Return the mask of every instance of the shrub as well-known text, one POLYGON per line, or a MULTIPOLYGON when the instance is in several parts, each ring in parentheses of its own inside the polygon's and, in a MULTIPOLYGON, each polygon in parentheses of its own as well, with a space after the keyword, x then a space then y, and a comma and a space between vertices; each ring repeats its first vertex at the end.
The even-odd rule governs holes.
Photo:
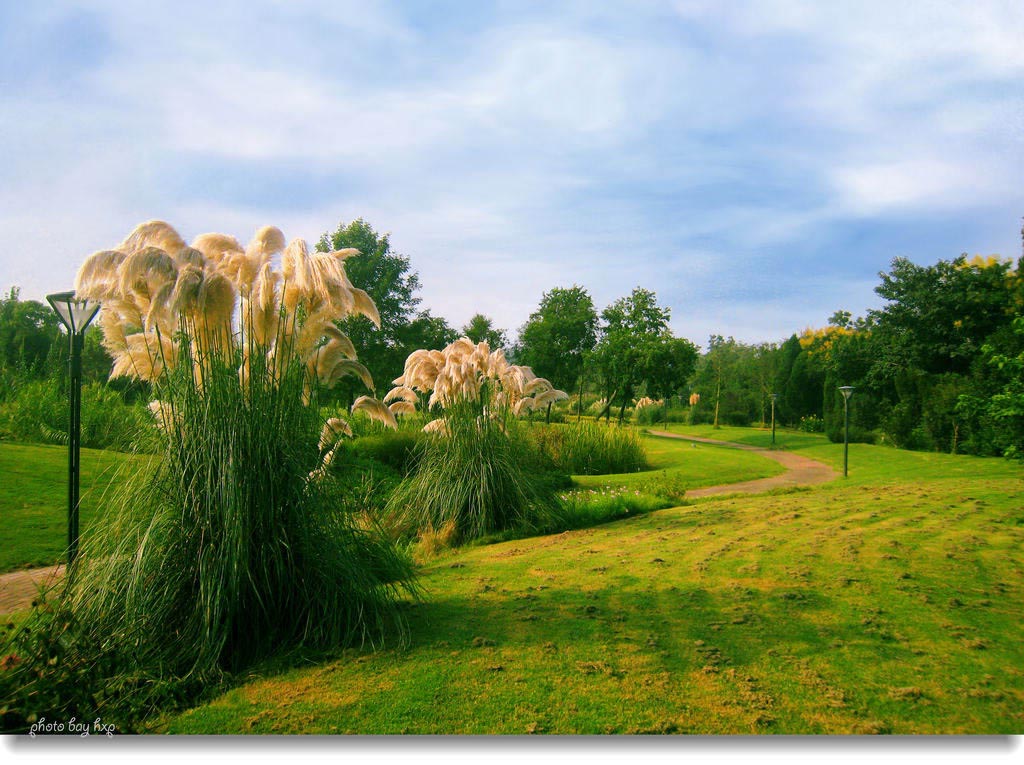
POLYGON ((568 493, 562 497, 564 509, 557 525, 544 530, 549 533, 556 533, 567 530, 586 528, 673 506, 661 498, 651 494, 634 490, 619 489, 617 490, 580 490, 568 493))
POLYGON ((644 406, 637 406, 635 410, 635 422, 640 425, 651 425, 666 421, 666 410, 664 404, 655 403, 644 406))
POLYGON ((415 468, 417 448, 426 435, 418 431, 403 430, 401 431, 391 431, 375 435, 362 436, 346 443, 346 450, 361 457, 378 462, 389 467, 401 475, 407 474, 415 468))
MULTIPOLYGON (((90 448, 126 451, 138 448, 149 451, 155 448, 156 436, 152 417, 141 405, 126 404, 118 392, 100 383, 90 383, 82 387, 81 422, 81 445, 90 448)), ((69 401, 66 391, 62 391, 56 379, 22 381, 8 392, 7 400, 0 405, 0 437, 18 441, 67 444, 68 438, 69 401)))
POLYGON ((531 434, 541 451, 549 456, 558 469, 573 475, 590 475, 636 472, 647 468, 646 455, 640 437, 632 429, 601 425, 595 422, 582 422, 559 427, 535 428, 531 434))
MULTIPOLYGON (((461 543, 489 534, 514 528, 525 531, 538 531, 549 526, 560 511, 559 501, 542 474, 526 468, 534 457, 527 441, 516 432, 510 432, 492 420, 479 423, 474 419, 454 416, 445 419, 446 434, 433 434, 420 443, 417 453, 417 467, 392 495, 387 512, 396 528, 405 533, 448 528, 448 539, 461 543)), ((518 431, 518 426, 511 422, 510 428, 518 431)))
POLYGON ((559 510, 559 504, 545 470, 538 468, 540 458, 515 417, 568 397, 525 367, 508 364, 501 349, 491 352, 487 342, 476 344, 463 337, 442 350, 417 350, 408 357, 404 371, 384 400, 398 411, 412 413, 423 395, 429 394, 427 408, 440 412, 440 417, 423 427, 431 436, 421 442, 415 454, 416 467, 392 496, 386 513, 398 533, 431 533, 438 529, 450 529, 449 537, 455 544, 513 528, 529 530, 542 529, 559 510))
MULTIPOLYGON (((851 424, 849 430, 849 443, 861 443, 874 444, 878 442, 878 434, 873 431, 851 424)), ((829 440, 833 443, 844 443, 844 427, 840 425, 829 429, 826 434, 829 440)), ((925 434, 922 428, 921 433, 925 434)))
POLYGON ((801 432, 815 433, 824 432, 824 420, 814 414, 807 416, 802 416, 799 421, 798 428, 801 432))
POLYGON ((562 494, 564 510, 556 525, 544 531, 554 533, 570 529, 584 528, 661 509, 678 506, 685 502, 685 486, 679 478, 663 471, 648 482, 642 490, 616 487, 578 489, 562 494))

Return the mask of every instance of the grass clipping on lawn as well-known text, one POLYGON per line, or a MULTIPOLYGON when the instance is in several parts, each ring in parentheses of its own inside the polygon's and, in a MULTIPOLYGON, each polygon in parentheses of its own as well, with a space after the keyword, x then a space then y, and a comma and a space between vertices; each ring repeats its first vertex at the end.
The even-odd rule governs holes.
MULTIPOLYGON (((375 643, 404 632, 397 601, 414 590, 411 566, 369 519, 341 511, 339 479, 328 470, 347 428, 322 422, 316 394, 347 373, 369 378, 333 322, 357 311, 379 321, 371 300, 346 279, 342 262, 352 251, 310 254, 301 239, 286 246, 278 229, 262 228, 246 249, 226 235, 201 235, 189 248, 167 224, 152 222, 139 226, 118 250, 98 253, 84 263, 76 287, 79 296, 103 300, 104 343, 115 356, 114 372, 148 381, 156 397, 151 406, 162 436, 162 458, 155 469, 113 486, 107 511, 94 527, 49 614, 38 620, 35 635, 14 652, 18 659, 2 693, 6 727, 17 727, 39 717, 78 712, 83 720, 105 713, 126 720, 142 718, 175 698, 186 700, 224 674, 294 647, 375 643), (271 257, 284 248, 281 271, 272 269, 271 257)), ((387 408, 363 396, 359 408, 371 413, 387 408)))

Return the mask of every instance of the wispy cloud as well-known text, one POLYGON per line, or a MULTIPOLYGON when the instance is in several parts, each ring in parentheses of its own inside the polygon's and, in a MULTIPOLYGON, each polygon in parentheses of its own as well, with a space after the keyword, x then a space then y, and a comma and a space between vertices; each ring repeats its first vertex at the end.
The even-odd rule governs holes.
POLYGON ((452 2, 429 13, 416 6, 351 2, 148 4, 53 2, 0 9, 0 146, 0 228, 19 247, 0 256, 4 278, 36 296, 67 283, 84 254, 117 242, 139 219, 164 217, 189 235, 220 228, 244 237, 267 222, 309 239, 359 215, 386 232, 421 274, 426 305, 458 325, 480 309, 508 328, 518 327, 550 287, 580 283, 603 305, 642 284, 671 306, 676 330, 702 342, 711 331, 751 340, 778 338, 843 308, 860 313, 873 303, 874 276, 897 254, 928 261, 976 248, 1017 252, 1016 226, 1024 201, 1014 171, 1021 163, 1024 9, 1004 2, 952 3, 669 2, 517 6, 452 2))

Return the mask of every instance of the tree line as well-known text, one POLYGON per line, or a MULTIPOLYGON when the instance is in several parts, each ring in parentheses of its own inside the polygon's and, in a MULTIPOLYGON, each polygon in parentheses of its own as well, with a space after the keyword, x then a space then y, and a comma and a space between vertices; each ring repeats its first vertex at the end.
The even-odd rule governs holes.
POLYGON ((1024 456, 1024 257, 1015 265, 1011 259, 962 256, 923 267, 903 258, 894 258, 875 291, 886 303, 856 319, 848 311, 836 311, 825 328, 805 330, 780 343, 745 344, 714 335, 693 379, 693 388, 703 394, 694 414, 698 420, 742 424, 764 420, 774 392, 778 421, 826 432, 834 442, 843 438, 843 401, 838 388, 846 384, 855 388, 850 408, 851 440, 884 441, 903 448, 970 454, 1024 456))
MULTIPOLYGON (((690 340, 673 336, 670 308, 660 305, 654 292, 639 287, 598 312, 588 291, 579 285, 551 288, 519 329, 515 342, 481 312, 459 329, 420 307, 420 281, 408 257, 392 250, 390 238, 359 218, 321 236, 316 249, 323 251, 354 247, 362 253, 345 261, 351 283, 369 292, 381 314, 380 330, 360 315, 341 322, 380 390, 401 373, 405 358, 416 348, 441 348, 461 335, 505 349, 510 360, 525 365, 572 395, 579 412, 587 402, 595 416, 623 420, 639 398, 657 399, 664 409, 691 422, 743 425, 769 422, 773 404, 777 423, 826 432, 834 440, 842 439, 843 405, 838 386, 855 386, 851 409, 851 435, 854 440, 885 441, 900 447, 988 455, 1024 455, 1024 261, 964 256, 923 267, 896 257, 876 288, 885 305, 855 319, 848 311, 836 311, 825 328, 805 330, 779 342, 747 344, 726 336, 712 335, 703 354, 690 340)), ((63 378, 67 351, 52 310, 37 301, 22 301, 16 288, 0 300, 0 403, 13 395, 17 379, 63 378)), ((93 330, 86 337, 84 367, 85 380, 105 381, 111 363, 93 330)), ((335 390, 340 403, 348 403, 363 392, 353 380, 335 390)), ((145 396, 136 383, 119 383, 128 398, 145 396)))

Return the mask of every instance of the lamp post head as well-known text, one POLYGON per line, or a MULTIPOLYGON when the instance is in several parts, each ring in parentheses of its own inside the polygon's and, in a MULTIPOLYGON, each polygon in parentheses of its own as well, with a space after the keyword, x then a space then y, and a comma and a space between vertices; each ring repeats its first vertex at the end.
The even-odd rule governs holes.
POLYGON ((779 394, 775 393, 770 393, 770 397, 773 403, 777 402, 778 398, 779 398, 779 394))
POLYGON ((854 386, 840 386, 839 390, 843 395, 845 400, 849 400, 854 390, 854 386))
POLYGON ((68 333, 73 336, 83 334, 100 309, 100 302, 92 300, 76 298, 74 291, 68 291, 47 295, 46 299, 57 314, 68 333))

